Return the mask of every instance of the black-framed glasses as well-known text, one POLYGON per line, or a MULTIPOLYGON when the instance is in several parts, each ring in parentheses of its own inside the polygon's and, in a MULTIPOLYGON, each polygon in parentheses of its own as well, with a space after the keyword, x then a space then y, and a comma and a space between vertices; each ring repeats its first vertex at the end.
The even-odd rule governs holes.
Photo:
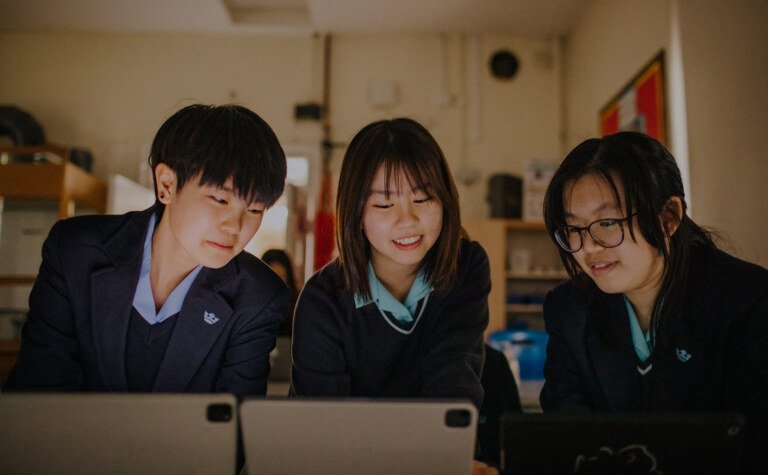
POLYGON ((618 246, 624 241, 624 228, 623 223, 634 217, 636 212, 627 217, 615 219, 603 219, 597 220, 586 226, 577 226, 565 225, 557 228, 554 233, 555 240, 562 249, 570 253, 574 253, 578 251, 583 247, 584 237, 584 231, 588 232, 595 243, 605 248, 613 248, 618 246))

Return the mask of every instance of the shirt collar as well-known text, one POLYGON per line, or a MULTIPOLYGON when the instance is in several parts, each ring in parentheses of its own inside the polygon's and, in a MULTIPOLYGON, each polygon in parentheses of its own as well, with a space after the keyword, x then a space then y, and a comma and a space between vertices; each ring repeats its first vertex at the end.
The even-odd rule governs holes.
POLYGON ((433 290, 432 286, 426 281, 423 271, 418 273, 403 303, 397 300, 386 288, 376 276, 371 262, 369 260, 368 267, 368 276, 371 293, 371 298, 366 298, 359 294, 354 294, 356 308, 360 308, 373 302, 382 311, 387 311, 393 314, 398 321, 411 323, 412 322, 418 308, 419 302, 433 290))
POLYGON ((624 300, 627 310, 632 339, 635 352, 641 362, 645 362, 650 356, 651 352, 651 348, 650 344, 651 340, 651 330, 643 333, 636 315, 634 308, 629 300, 625 295, 624 300))
POLYGON ((174 289, 163 304, 159 312, 156 312, 150 278, 152 247, 152 239, 157 218, 153 212, 150 218, 143 248, 143 254, 141 268, 138 283, 133 301, 133 306, 137 311, 148 323, 153 324, 159 323, 176 314, 180 311, 185 298, 193 283, 203 266, 198 264, 174 289))

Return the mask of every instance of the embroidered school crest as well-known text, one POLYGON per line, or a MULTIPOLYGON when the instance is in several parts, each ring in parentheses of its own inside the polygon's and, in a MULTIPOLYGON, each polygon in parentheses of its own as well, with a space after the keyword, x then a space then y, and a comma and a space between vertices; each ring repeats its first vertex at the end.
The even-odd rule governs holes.
POLYGON ((689 361, 691 359, 692 355, 682 348, 676 348, 676 355, 679 361, 685 363, 689 361))
POLYGON ((204 311, 204 321, 209 324, 212 325, 219 321, 219 318, 215 316, 215 314, 211 312, 204 311))

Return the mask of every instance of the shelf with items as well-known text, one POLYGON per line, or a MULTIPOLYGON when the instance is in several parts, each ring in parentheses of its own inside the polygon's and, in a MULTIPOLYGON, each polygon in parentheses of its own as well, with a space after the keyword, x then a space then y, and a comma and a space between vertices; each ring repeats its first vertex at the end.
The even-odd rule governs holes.
POLYGON ((486 335, 517 325, 523 325, 533 329, 543 329, 543 321, 541 317, 544 296, 546 292, 568 278, 562 266, 558 252, 548 235, 543 222, 527 221, 515 219, 471 219, 465 221, 464 227, 471 239, 478 241, 484 248, 489 257, 492 288, 489 297, 490 319, 486 335))
POLYGON ((76 206, 88 208, 103 214, 106 209, 107 185, 88 172, 68 160, 70 148, 58 146, 23 146, 21 147, 0 147, 0 200, 6 201, 15 200, 42 200, 55 201, 58 206, 58 218, 66 218, 74 215, 76 206), (13 157, 32 157, 30 161, 15 161, 13 157))
POLYGON ((23 146, 19 147, 0 147, 0 359, 2 363, 0 378, 4 378, 15 360, 19 348, 18 333, 13 329, 21 324, 27 311, 29 293, 34 283, 41 259, 42 244, 51 227, 57 220, 88 212, 104 213, 106 209, 107 185, 85 170, 69 161, 71 148, 59 146, 23 146))
MULTIPOLYGON (((100 213, 106 212, 107 185, 69 160, 70 148, 58 146, 22 146, 18 147, 0 147, 0 258, 0 287, 33 285, 39 263, 40 247, 50 227, 56 220, 73 216, 82 209, 100 213)), ((7 302, 0 301, 0 306, 7 306, 7 302)))

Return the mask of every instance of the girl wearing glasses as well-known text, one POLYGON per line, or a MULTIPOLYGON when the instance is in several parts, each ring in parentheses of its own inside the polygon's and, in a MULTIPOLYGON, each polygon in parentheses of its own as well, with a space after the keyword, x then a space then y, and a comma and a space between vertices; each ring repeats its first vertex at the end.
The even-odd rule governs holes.
POLYGON ((659 142, 641 133, 625 132, 583 142, 567 155, 550 183, 545 200, 545 221, 571 279, 547 295, 543 313, 549 338, 545 368, 546 381, 540 397, 544 411, 662 412, 675 411, 708 412, 739 412, 745 415, 749 425, 745 449, 745 468, 751 464, 765 467, 768 459, 757 460, 757 454, 768 454, 766 422, 768 411, 768 269, 736 259, 717 248, 710 235, 687 216, 681 175, 672 156, 659 142))

